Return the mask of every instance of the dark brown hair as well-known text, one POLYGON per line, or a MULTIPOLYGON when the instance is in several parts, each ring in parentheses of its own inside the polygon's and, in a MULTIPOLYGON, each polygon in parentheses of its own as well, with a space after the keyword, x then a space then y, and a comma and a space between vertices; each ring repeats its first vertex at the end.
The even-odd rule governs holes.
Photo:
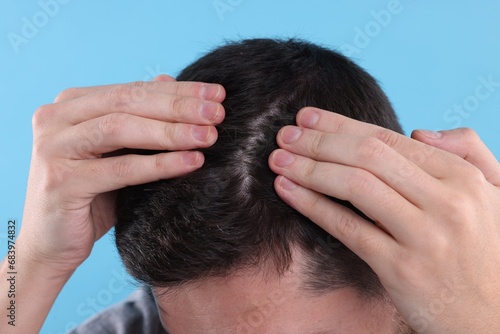
MULTIPOLYGON (((116 243, 125 266, 133 277, 150 286, 163 287, 180 286, 208 278, 228 275, 242 268, 258 266, 270 259, 279 274, 283 273, 292 262, 291 249, 300 249, 306 257, 304 286, 312 291, 320 292, 345 287, 354 287, 365 297, 382 296, 383 289, 376 275, 366 263, 323 230, 283 202, 277 195, 273 187, 274 174, 268 166, 268 157, 277 146, 275 136, 282 126, 295 123, 295 116, 302 107, 314 106, 397 131, 402 132, 396 116, 386 96, 373 78, 349 59, 331 50, 303 41, 291 40, 251 39, 225 45, 200 58, 180 73, 178 80, 218 83, 225 86, 227 97, 223 104, 227 118, 217 127, 219 138, 213 146, 202 150, 205 156, 205 165, 198 170, 183 177, 126 188, 120 191, 117 204, 116 243)), ((341 203, 356 211, 348 202, 341 203)))

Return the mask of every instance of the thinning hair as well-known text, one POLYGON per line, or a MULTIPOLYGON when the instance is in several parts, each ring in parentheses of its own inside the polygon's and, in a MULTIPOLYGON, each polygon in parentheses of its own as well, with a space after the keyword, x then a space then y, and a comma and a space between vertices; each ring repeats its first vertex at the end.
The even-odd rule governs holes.
MULTIPOLYGON (((223 277, 244 268, 257 267, 270 260, 279 276, 288 269, 292 260, 292 250, 299 249, 306 258, 304 266, 304 288, 314 292, 322 292, 350 286, 367 298, 384 296, 384 290, 377 276, 365 262, 322 229, 282 201, 275 192, 273 182, 276 176, 268 167, 268 157, 277 147, 276 134, 283 125, 295 124, 296 113, 305 106, 312 106, 332 111, 359 120, 375 124, 402 133, 401 127, 388 99, 374 78, 350 60, 337 52, 300 40, 251 39, 227 44, 212 51, 194 62, 180 73, 178 80, 217 83, 224 86, 227 96, 223 104, 226 114, 224 121, 217 126, 218 140, 212 147, 201 149, 206 159, 201 168, 185 176, 126 188, 120 191, 117 202, 116 244, 124 264, 131 275, 144 284, 156 287, 177 287, 213 277, 223 277)), ((350 203, 333 199, 360 214, 350 203)))

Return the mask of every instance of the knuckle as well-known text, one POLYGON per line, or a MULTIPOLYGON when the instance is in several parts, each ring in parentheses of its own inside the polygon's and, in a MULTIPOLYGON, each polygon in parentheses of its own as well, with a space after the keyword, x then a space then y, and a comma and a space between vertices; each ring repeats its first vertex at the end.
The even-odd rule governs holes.
POLYGON ((380 129, 374 133, 373 137, 379 140, 387 145, 391 147, 394 147, 398 145, 400 141, 400 135, 390 130, 381 128, 382 129, 380 129))
POLYGON ((60 191, 62 187, 61 186, 69 182, 73 175, 76 168, 69 160, 61 160, 57 161, 47 161, 45 171, 42 178, 44 180, 42 181, 44 192, 51 193, 60 191))
POLYGON ((448 234, 440 233, 436 233, 436 231, 428 231, 426 236, 427 240, 431 240, 429 249, 427 250, 428 254, 428 258, 432 257, 441 259, 438 262, 442 263, 449 259, 451 254, 455 253, 457 245, 457 239, 451 239, 448 234))
POLYGON ((419 287, 422 280, 418 273, 420 272, 419 270, 421 267, 420 263, 412 256, 403 251, 402 254, 398 254, 396 261, 394 261, 393 266, 394 277, 397 282, 403 282, 417 291, 419 287))
POLYGON ((470 188, 475 189, 484 189, 484 185, 485 187, 488 182, 482 171, 476 167, 472 165, 467 165, 467 170, 468 168, 466 181, 470 188))
POLYGON ((409 180, 413 180, 414 184, 419 184, 422 182, 427 182, 425 175, 413 162, 409 161, 402 161, 399 165, 397 171, 394 173, 386 176, 390 184, 394 187, 400 185, 406 184, 409 180))
POLYGON ((446 214, 447 220, 454 222, 459 222, 465 219, 464 214, 469 209, 467 209, 470 205, 471 200, 468 194, 464 194, 463 192, 452 191, 450 190, 448 194, 444 196, 447 200, 443 202, 443 212, 446 214))
POLYGON ((133 87, 142 88, 146 87, 147 83, 144 81, 133 81, 135 82, 131 82, 126 85, 128 85, 133 87))
POLYGON ((181 135, 180 132, 182 131, 181 126, 177 124, 165 123, 164 126, 164 133, 163 137, 162 146, 167 149, 172 146, 171 143, 175 141, 175 139, 179 137, 181 135))
POLYGON ((40 136, 42 137, 37 137, 33 142, 33 146, 32 150, 33 152, 33 156, 40 157, 44 157, 49 155, 50 149, 54 142, 53 138, 49 136, 40 136))
POLYGON ((355 221, 353 216, 345 212, 342 212, 337 217, 337 223, 335 224, 336 228, 336 235, 339 239, 343 240, 347 240, 351 239, 357 235, 358 226, 355 221))
POLYGON ((373 137, 366 137, 362 139, 357 148, 357 154, 362 161, 370 161, 379 159, 384 156, 385 150, 385 144, 381 141, 373 137))
POLYGON ((136 85, 130 84, 125 85, 121 85, 110 88, 108 92, 108 98, 110 102, 110 109, 116 111, 128 111, 133 108, 135 104, 144 100, 145 99, 146 91, 144 87, 136 85))
POLYGON ((461 128, 460 131, 460 136, 464 138, 467 144, 474 144, 479 142, 480 140, 479 136, 473 129, 469 128, 461 128))
POLYGON ((154 160, 154 165, 155 171, 164 171, 168 165, 169 164, 165 163, 165 155, 160 154, 156 154, 154 160))
POLYGON ((127 110, 129 106, 130 100, 131 90, 131 86, 123 85, 110 88, 108 92, 108 97, 110 105, 110 109, 118 111, 123 110, 127 110))
POLYGON ((306 180, 310 180, 314 178, 318 171, 318 162, 313 160, 307 160, 300 169, 296 169, 298 170, 302 170, 303 172, 303 179, 306 180))
POLYGON ((419 165, 424 163, 430 159, 434 158, 433 157, 436 152, 435 148, 429 145, 420 145, 420 147, 410 153, 409 152, 408 159, 413 163, 419 165))
MULTIPOLYGON (((377 202, 379 206, 385 208, 387 212, 403 212, 404 206, 404 202, 394 200, 394 198, 388 194, 384 192, 380 192, 378 197, 377 198, 377 202)), ((384 223, 382 222, 378 222, 382 224, 384 223)))
POLYGON ((32 117, 32 125, 34 130, 43 129, 47 122, 54 119, 55 108, 53 104, 49 104, 38 107, 37 109, 36 109, 32 117))
POLYGON ((326 143, 326 135, 322 134, 314 134, 310 143, 310 151, 312 158, 317 158, 322 155, 321 154, 326 143))
POLYGON ((306 203, 306 209, 310 212, 317 212, 319 208, 320 204, 321 195, 319 193, 315 193, 311 199, 306 203))
POLYGON ((364 196, 373 192, 374 186, 374 182, 369 173, 360 169, 356 169, 350 172, 349 172, 345 179, 345 187, 347 191, 350 195, 357 196, 364 196))
POLYGON ((352 121, 351 120, 350 118, 336 114, 327 111, 326 115, 328 120, 331 116, 331 120, 328 125, 329 129, 329 132, 334 133, 343 133, 348 126, 348 122, 352 121))
POLYGON ((460 183, 465 189, 467 194, 471 195, 473 194, 478 195, 482 193, 489 182, 487 180, 482 171, 475 166, 471 164, 464 161, 458 161, 458 165, 455 169, 454 176, 460 183))
POLYGON ((79 88, 67 88, 59 93, 56 97, 54 101, 54 103, 58 103, 72 98, 77 95, 78 89, 79 88))
POLYGON ((179 96, 177 95, 181 95, 183 89, 181 88, 183 88, 183 84, 178 82, 176 82, 174 86, 175 88, 175 90, 174 95, 179 96))
POLYGON ((187 106, 186 99, 181 96, 177 96, 177 94, 173 99, 171 105, 171 111, 174 115, 175 114, 181 115, 187 108, 187 106))
POLYGON ((112 136, 119 134, 123 130, 124 126, 123 125, 127 118, 127 114, 114 113, 103 116, 100 120, 98 124, 99 124, 99 128, 102 134, 112 136))
POLYGON ((132 169, 131 165, 132 161, 131 162, 131 157, 127 156, 122 156, 114 161, 111 167, 111 171, 113 176, 118 180, 126 180, 128 177, 132 169))
POLYGON ((68 173, 69 171, 65 166, 59 165, 52 165, 48 170, 48 172, 45 178, 45 189, 50 192, 55 190, 59 188, 62 184, 64 184, 68 177, 68 173))
MULTIPOLYGON (((359 254, 369 254, 378 253, 382 248, 383 250, 383 246, 375 236, 371 235, 364 235, 360 233, 356 233, 354 232, 352 233, 351 234, 351 238, 355 233, 356 241, 356 247, 359 254)), ((353 222, 355 226, 358 226, 357 222, 353 222)))

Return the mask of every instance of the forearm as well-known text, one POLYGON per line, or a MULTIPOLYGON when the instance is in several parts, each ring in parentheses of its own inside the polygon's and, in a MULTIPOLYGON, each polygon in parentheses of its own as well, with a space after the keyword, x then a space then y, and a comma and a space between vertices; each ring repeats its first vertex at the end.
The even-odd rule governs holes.
POLYGON ((10 260, 7 256, 0 265, 0 333, 6 334, 11 333, 20 333, 24 334, 39 333, 42 326, 53 304, 62 288, 70 277, 72 273, 54 273, 51 269, 30 256, 28 247, 24 247, 21 241, 15 243, 15 257, 13 262, 12 253, 10 260))

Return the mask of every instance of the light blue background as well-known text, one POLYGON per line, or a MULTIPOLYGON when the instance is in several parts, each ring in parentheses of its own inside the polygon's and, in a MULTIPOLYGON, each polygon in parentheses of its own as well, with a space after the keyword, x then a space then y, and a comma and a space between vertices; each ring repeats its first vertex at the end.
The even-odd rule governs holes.
MULTIPOLYGON (((387 1, 301 1, 295 0, 279 1, 257 0, 97 1, 67 0, 49 15, 42 14, 44 4, 55 0, 25 1, 1 1, 0 6, 0 148, 2 155, 0 167, 1 182, 0 205, 0 254, 5 254, 6 222, 10 217, 21 221, 31 147, 31 117, 36 107, 51 102, 63 88, 150 79, 160 73, 174 74, 200 55, 226 40, 244 37, 300 37, 345 51, 378 79, 394 104, 407 133, 416 128, 440 129, 461 126, 473 127, 499 158, 500 148, 498 129, 500 122, 500 1, 387 1), (24 20, 41 25, 24 43, 15 47, 8 39, 16 34, 22 36, 24 20), (498 84, 492 88, 489 96, 480 100, 473 98, 482 79, 490 77, 498 84), (375 20, 378 12, 393 8, 392 3, 399 3, 390 19, 380 23, 375 20), (459 115, 453 108, 464 103, 467 114, 459 115), (217 10, 215 5, 223 6, 225 10, 217 10), (368 35, 361 37, 360 30, 368 35)), ((132 281, 125 276, 109 234, 98 242, 91 257, 75 274, 60 295, 41 333, 62 333, 95 312, 124 297, 134 288, 132 281)), ((485 85, 479 91, 487 92, 485 85)))

